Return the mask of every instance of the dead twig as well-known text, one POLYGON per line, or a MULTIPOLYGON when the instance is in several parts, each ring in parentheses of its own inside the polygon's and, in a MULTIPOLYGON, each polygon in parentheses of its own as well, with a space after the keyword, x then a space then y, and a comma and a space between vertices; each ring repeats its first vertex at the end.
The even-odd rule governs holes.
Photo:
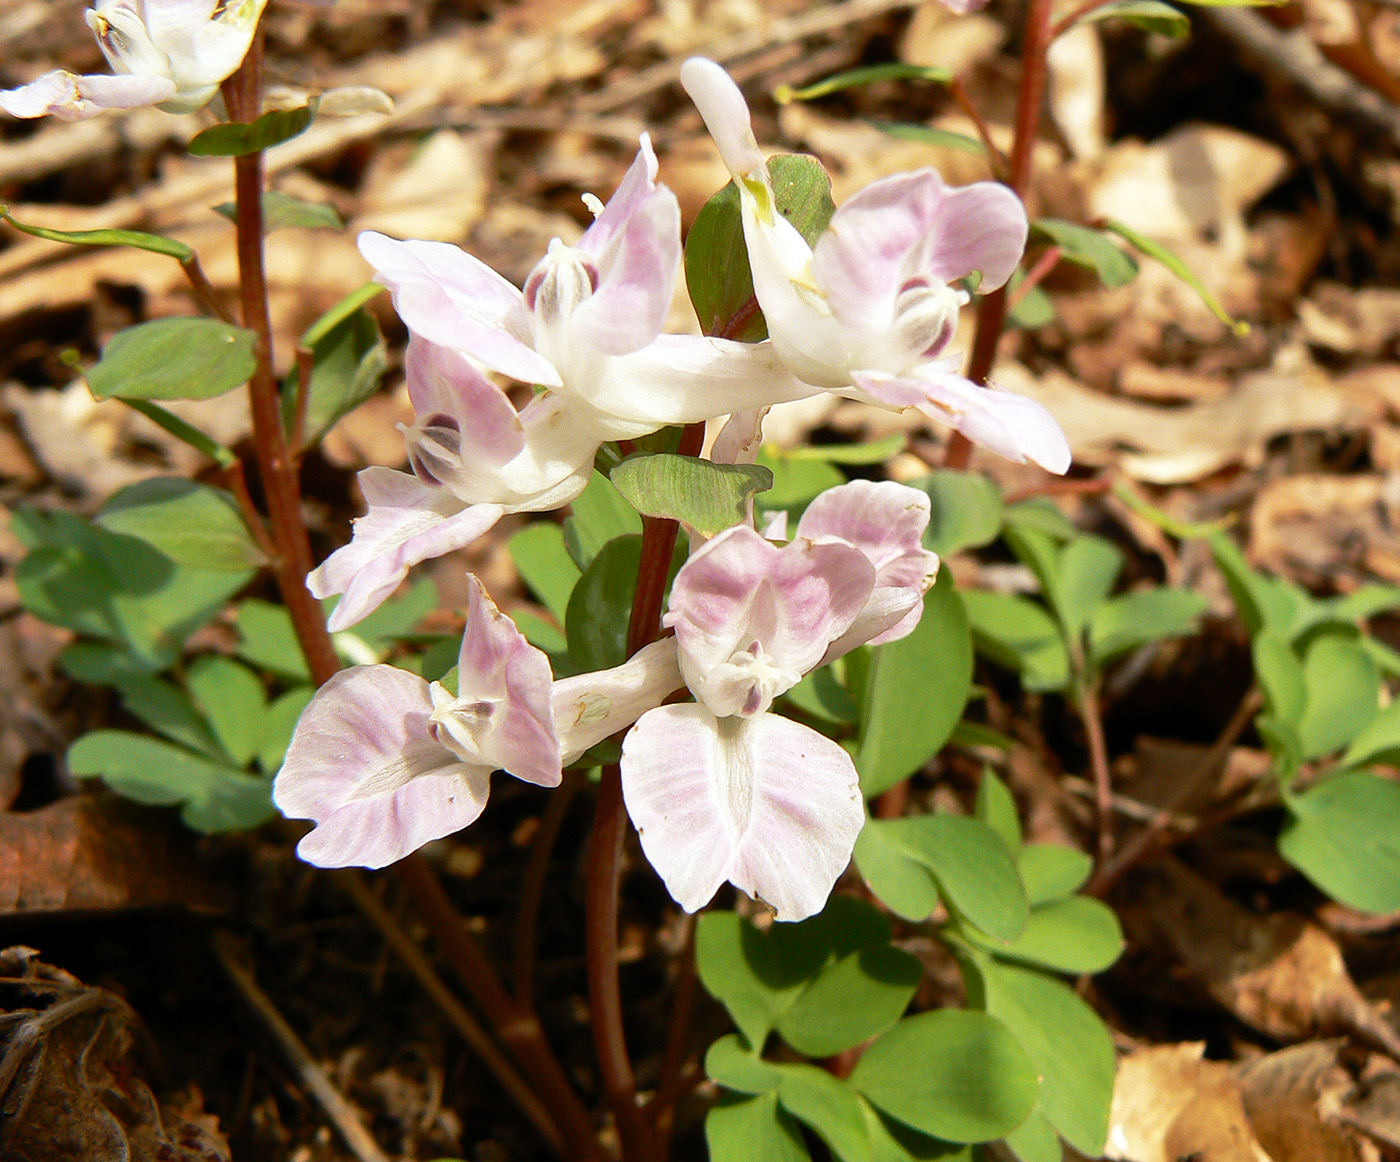
POLYGON ((258 984, 244 962, 234 937, 225 931, 215 932, 212 943, 215 954, 233 985, 270 1033, 300 1081, 312 1095, 354 1155, 362 1162, 390 1162, 390 1158, 379 1146, 366 1128, 357 1111, 334 1084, 325 1071, 313 1059, 305 1046, 258 984))

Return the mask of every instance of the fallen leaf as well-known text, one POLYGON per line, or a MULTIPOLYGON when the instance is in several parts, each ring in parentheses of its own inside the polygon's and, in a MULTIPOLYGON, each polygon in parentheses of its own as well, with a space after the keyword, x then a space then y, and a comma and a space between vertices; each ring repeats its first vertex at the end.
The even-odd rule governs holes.
POLYGON ((1313 1041, 1289 1047, 1245 1064, 1239 1071, 1246 1110, 1257 1137, 1274 1162, 1365 1162, 1366 1156, 1356 1135, 1336 1121, 1337 1111, 1353 1087, 1352 1079, 1337 1061, 1340 1041, 1313 1041))

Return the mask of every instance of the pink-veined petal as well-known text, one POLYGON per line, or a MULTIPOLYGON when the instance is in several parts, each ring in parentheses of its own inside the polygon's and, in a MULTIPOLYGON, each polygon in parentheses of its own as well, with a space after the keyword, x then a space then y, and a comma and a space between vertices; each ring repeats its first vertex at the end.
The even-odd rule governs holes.
POLYGON ((487 378, 459 351, 433 343, 417 335, 411 335, 405 356, 405 373, 410 400, 420 421, 437 413, 451 417, 457 426, 461 442, 460 456, 496 470, 520 453, 526 444, 519 416, 505 393, 487 378))
POLYGON ((373 611, 404 579, 410 566, 471 544, 495 524, 506 511, 500 504, 465 505, 450 494, 423 484, 411 475, 380 466, 363 470, 357 478, 370 510, 355 521, 352 542, 335 552, 307 577, 307 586, 319 600, 337 593, 344 595, 327 622, 333 632, 350 627, 373 611))
POLYGON ((621 355, 640 350, 658 336, 665 322, 681 262, 680 210, 674 193, 661 186, 633 209, 600 260, 600 282, 597 290, 574 310, 568 324, 570 341, 609 355, 621 355))
POLYGON ((525 382, 559 386, 558 370, 532 348, 530 326, 520 291, 485 264, 449 243, 416 240, 400 241, 369 230, 357 238, 361 254, 376 269, 376 279, 390 288, 399 315, 411 330, 433 342, 460 350, 495 370, 525 382))
POLYGON ((665 425, 693 423, 719 415, 809 397, 820 390, 793 377, 768 343, 749 344, 720 339, 677 335, 662 335, 640 351, 606 360, 596 381, 585 389, 585 398, 600 416, 611 438, 632 438, 665 425))
POLYGON ((621 770, 625 802, 647 857, 677 902, 690 913, 705 905, 725 880, 774 907, 779 921, 798 921, 820 911, 848 861, 865 818, 858 778, 851 758, 839 745, 808 728, 774 715, 718 719, 698 704, 659 707, 643 715, 624 740, 621 770))
POLYGON ((676 630, 682 672, 691 691, 717 715, 758 714, 820 662, 830 642, 846 631, 870 596, 876 570, 860 551, 842 543, 815 544, 803 539, 778 548, 744 525, 720 533, 694 553, 676 576, 663 624, 676 630))
POLYGON ((919 366, 911 377, 895 377, 876 372, 856 372, 852 379, 871 401, 894 407, 917 406, 925 415, 951 426, 971 440, 1015 462, 1031 461, 1058 475, 1068 471, 1072 458, 1068 442, 1055 420, 1040 403, 1015 393, 978 385, 936 363, 919 366))
POLYGON ((684 686, 677 659, 677 645, 674 637, 667 637, 646 646, 621 666, 562 679, 555 682, 552 695, 556 727, 565 764, 571 763, 589 748, 630 725, 645 712, 658 706, 671 694, 684 686))
POLYGON ((995 290, 1014 272, 1024 250, 1028 227, 1024 205, 1008 187, 990 181, 949 188, 934 169, 924 169, 880 179, 863 188, 840 207, 814 249, 813 274, 836 316, 854 328, 885 328, 893 321, 895 299, 904 284, 917 277, 946 284, 976 271, 983 273, 979 290, 995 290))
POLYGON ((710 457, 715 463, 738 464, 750 464, 754 462, 762 443, 762 426, 770 408, 765 406, 732 413, 715 439, 711 449, 710 457))
POLYGON ((427 727, 431 704, 427 682, 394 666, 376 665, 342 670, 320 688, 302 715, 273 788, 273 801, 288 817, 312 819, 318 826, 297 847, 300 857, 316 865, 381 867, 400 859, 430 841, 458 831, 479 817, 488 795, 490 768, 460 763, 453 754, 433 740, 427 727))
POLYGON ((523 780, 547 787, 558 786, 561 780, 560 744, 555 732, 552 700, 553 677, 548 657, 526 640, 512 620, 500 611, 474 575, 468 575, 469 593, 467 620, 459 656, 458 695, 453 701, 436 707, 433 717, 439 739, 467 762, 478 756, 492 767, 499 767, 523 780))
POLYGON ((19 118, 35 118, 48 115, 71 121, 90 119, 110 109, 122 109, 154 105, 174 94, 176 85, 168 78, 156 76, 108 75, 79 76, 60 70, 54 70, 21 87, 0 92, 0 110, 19 118))
POLYGON ((611 197, 578 242, 576 247, 601 263, 617 237, 625 231, 632 215, 649 200, 656 188, 656 179, 659 168, 649 134, 643 133, 640 138, 638 154, 611 197))

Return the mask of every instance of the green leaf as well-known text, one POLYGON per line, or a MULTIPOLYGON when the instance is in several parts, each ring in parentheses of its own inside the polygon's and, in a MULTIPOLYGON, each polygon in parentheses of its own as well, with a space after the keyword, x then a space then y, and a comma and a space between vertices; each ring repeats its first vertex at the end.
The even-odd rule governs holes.
POLYGON ((1082 896, 1070 896, 1033 907, 1021 935, 1009 943, 992 941, 974 931, 967 934, 973 942, 1008 959, 1061 972, 1078 974, 1101 972, 1117 960, 1123 949, 1123 934, 1115 913, 1100 901, 1082 896))
POLYGON ((1248 6, 1252 7, 1277 6, 1285 2, 1285 0, 1182 0, 1182 2, 1204 7, 1241 7, 1248 6))
POLYGON ((1116 0, 1114 2, 1092 10, 1078 20, 1076 24, 1118 19, 1146 31, 1160 34, 1176 39, 1184 39, 1190 35, 1190 19, 1178 9, 1159 0, 1116 0))
POLYGON ((781 1067, 781 1082, 777 1091, 779 1102, 783 1109, 813 1130, 826 1144, 834 1157, 844 1162, 870 1162, 871 1143, 861 1102, 853 1090, 826 1070, 807 1064, 787 1064, 781 1067))
POLYGON ((206 571, 180 566, 140 539, 111 533, 72 514, 21 509, 12 514, 11 528, 30 551, 15 569, 20 599, 26 609, 42 620, 124 646, 141 666, 151 673, 167 668, 176 660, 187 637, 217 613, 232 594, 249 581, 252 571, 236 573, 206 571))
POLYGON ((191 664, 187 680, 189 690, 227 755, 240 767, 247 766, 259 752, 265 732, 267 705, 262 683, 247 667, 231 659, 215 655, 208 655, 191 664))
MULTIPOLYGON (((703 333, 755 343, 767 337, 766 324, 754 299, 752 278, 742 227, 737 189, 732 180, 702 207, 685 241, 685 268, 687 287, 703 333)), ((830 194, 830 177, 815 158, 796 155, 779 155, 768 161, 776 208, 811 245, 824 232, 836 208, 830 194)))
POLYGON ((1250 330, 1249 324, 1236 320, 1228 314, 1213 293, 1194 275, 1180 258, 1163 245, 1141 234, 1119 221, 1109 219, 1104 221, 1103 228, 1122 237, 1137 250, 1165 266, 1191 289, 1195 292, 1207 309, 1238 336, 1248 334, 1250 330))
POLYGON ((93 685, 106 685, 116 687, 129 680, 150 678, 151 668, 123 647, 102 642, 76 641, 64 648, 59 657, 59 664, 63 671, 78 681, 93 685))
POLYGON ((203 399, 215 397, 246 383, 256 368, 254 332, 213 319, 198 317, 182 317, 156 320, 125 329, 113 337, 105 347, 100 361, 86 374, 92 394, 100 400, 115 396, 143 399, 203 399))
POLYGON ((931 126, 916 123, 872 121, 873 126, 896 140, 911 141, 936 147, 955 150, 981 157, 986 155, 986 146, 979 138, 931 126))
POLYGON ((1279 837, 1279 853, 1333 899, 1358 910, 1382 914, 1400 909, 1400 784, 1365 772, 1348 772, 1328 777, 1302 794, 1286 799, 1293 816, 1279 837))
POLYGON ((1265 706, 1270 716, 1295 724, 1302 718, 1307 700, 1307 686, 1304 668, 1296 653, 1274 633, 1265 632, 1256 636, 1252 644, 1252 651, 1255 673, 1263 694, 1265 706))
POLYGON ((1047 612, 1036 603, 1020 596, 969 590, 961 594, 977 649, 993 661, 1019 672, 1024 686, 1031 691, 1063 690, 1070 682, 1069 657, 1059 628, 1047 612))
POLYGON ((110 533, 137 538, 152 546, 177 564, 217 572, 244 572, 267 561, 252 536, 231 493, 178 477, 157 477, 122 488, 106 502, 94 522, 110 533))
POLYGON ((1099 537, 1086 535, 1077 537, 1062 548, 1051 584, 1046 596, 1060 620, 1068 640, 1079 642, 1095 611, 1108 597, 1123 567, 1124 557, 1121 551, 1110 542, 1099 537))
POLYGON ((867 820, 854 845, 853 859, 860 874, 873 894, 895 914, 913 923, 920 923, 928 919, 941 903, 938 881, 923 862, 910 856, 903 845, 885 832, 883 821, 867 820))
POLYGON ((858 444, 812 444, 782 449, 782 455, 791 460, 820 460, 829 464, 866 465, 882 464, 905 449, 908 440, 903 433, 895 433, 882 439, 858 444))
POLYGON ((828 665, 811 672, 783 695, 788 702, 815 718, 840 725, 852 725, 858 721, 858 708, 848 692, 835 675, 832 666, 828 665))
POLYGON ((924 599, 924 612, 916 629, 908 636, 876 648, 864 688, 859 749, 855 757, 864 796, 875 796, 912 774, 940 749, 960 719, 971 682, 972 646, 967 620, 950 572, 943 571, 924 599))
POLYGON ((924 539, 925 546, 945 558, 965 548, 981 547, 995 540, 1001 528, 1004 514, 1002 493, 998 485, 982 473, 943 469, 907 482, 909 486, 925 492, 931 500, 931 517, 924 539))
POLYGON ((303 333, 300 342, 301 347, 313 348, 332 331, 375 298, 387 290, 385 285, 375 282, 369 282, 348 293, 327 311, 303 333))
POLYGON ((765 1060, 737 1034, 728 1034, 713 1042, 706 1053, 704 1064, 706 1074, 710 1079, 727 1088, 744 1094, 759 1094, 776 1090, 782 1079, 781 1067, 765 1060))
POLYGON ((1057 317, 1053 302, 1042 286, 1038 284, 1021 293, 1020 288, 1025 276, 1020 270, 1012 276, 1009 286, 1011 304, 1007 318, 1008 327, 1022 330, 1032 331, 1048 325, 1057 317))
POLYGON ((1375 762, 1400 763, 1400 701, 1394 701, 1380 711, 1352 740, 1342 759, 1342 766, 1355 767, 1375 762))
POLYGON ((776 1091, 751 1097, 724 1096, 708 1112, 705 1122, 705 1134, 710 1162, 752 1162, 756 1158, 767 1162, 810 1162, 799 1125, 789 1114, 779 1108, 776 1091))
POLYGON ((1070 896, 1086 883, 1093 869, 1093 860, 1086 854, 1062 844, 1027 844, 1019 850, 1018 867, 1031 907, 1070 896))
POLYGON ((221 156, 236 157, 268 149, 300 134, 309 127, 315 114, 317 100, 313 99, 308 105, 290 110, 276 110, 262 115, 252 122, 230 122, 218 124, 200 132, 189 142, 189 151, 194 157, 221 156))
POLYGON ((972 818, 942 814, 891 820, 868 820, 857 841, 855 855, 857 866, 879 898, 899 914, 913 920, 925 920, 932 908, 919 915, 906 911, 906 905, 919 900, 924 890, 916 871, 920 869, 933 878, 947 904, 971 924, 999 940, 1011 942, 1023 931, 1029 914, 1021 879, 1004 842, 987 824, 972 818))
MULTIPOLYGON (((387 362, 386 348, 374 318, 367 310, 359 308, 320 333, 314 343, 310 344, 312 367, 307 386, 302 441, 304 446, 311 446, 336 422, 373 395, 379 389, 387 362)), ((285 380, 282 390, 282 412, 284 427, 290 431, 296 412, 300 389, 298 372, 294 369, 285 380)))
POLYGON ((251 597, 238 604, 235 621, 241 639, 236 654, 256 667, 296 681, 310 682, 310 675, 289 614, 285 607, 251 597))
POLYGON ((773 92, 773 99, 781 105, 796 101, 808 101, 848 89, 883 81, 915 80, 948 86, 953 80, 953 72, 946 68, 898 63, 885 63, 877 65, 866 66, 840 72, 813 84, 797 89, 787 85, 779 85, 773 92))
POLYGON ((1329 619, 1354 623, 1370 618, 1380 613, 1392 611, 1400 607, 1400 588, 1386 585, 1365 585, 1351 593, 1334 598, 1325 603, 1329 619))
POLYGON ((1022 833, 1017 806, 1009 788, 991 769, 986 768, 979 784, 975 808, 975 817, 987 825, 1000 836, 1009 851, 1014 855, 1022 850, 1022 833))
MULTIPOLYGON (((265 235, 285 228, 323 229, 340 230, 344 228, 344 223, 334 208, 328 205, 307 202, 299 198, 274 190, 266 190, 262 196, 263 231, 265 235)), ((215 211, 234 223, 237 219, 237 207, 235 202, 225 202, 214 207, 215 211)))
POLYGON ((1322 631, 1308 642, 1302 664, 1307 695, 1305 708, 1298 727, 1304 761, 1321 757, 1344 747, 1378 716, 1381 688, 1380 674, 1376 663, 1362 647, 1356 629, 1322 631))
POLYGON ((228 757, 211 732, 209 725, 186 694, 168 681, 148 675, 136 675, 124 678, 118 684, 124 708, 148 726, 168 739, 222 764, 228 757))
MULTIPOLYGON (((559 656, 567 654, 567 640, 563 631, 555 624, 522 607, 518 607, 510 612, 510 616, 528 642, 550 655, 556 678, 569 675, 561 671, 559 656)), ((566 656, 562 659, 565 670, 569 670, 568 660, 566 656)), ((456 655, 455 651, 452 658, 455 664, 456 655)))
POLYGON ((1134 279, 1138 270, 1137 263, 1107 238, 1102 231, 1056 219, 1046 218, 1033 221, 1031 231, 1047 239, 1059 248, 1064 259, 1095 271, 1103 285, 1110 288, 1124 285, 1134 279))
POLYGON ((438 590, 430 578, 422 577, 412 582, 405 592, 382 603, 370 614, 350 629, 333 635, 337 640, 346 637, 354 637, 365 643, 375 653, 382 654, 415 631, 423 621, 438 605, 438 590))
POLYGON ((856 1046, 893 1025, 903 1013, 923 976, 922 964, 912 954, 888 945, 877 945, 847 955, 826 966, 792 1004, 776 1019, 776 1030, 790 1046, 806 1056, 816 1058, 832 1056, 856 1046))
POLYGON ((1224 532, 1215 532, 1207 538, 1214 559, 1224 576, 1247 632, 1254 638, 1265 628, 1288 643, 1304 629, 1309 619, 1307 614, 1308 596, 1296 587, 1279 580, 1266 577, 1249 566, 1237 545, 1224 532))
POLYGON ((1005 513, 1005 522, 1008 527, 1022 532, 1037 531, 1056 541, 1069 541, 1080 534, 1074 525, 1048 497, 1036 497, 1007 506, 1005 513))
POLYGON ((181 816, 186 825, 203 833, 246 830, 266 820, 276 813, 270 798, 270 781, 252 776, 225 764, 216 763, 161 740, 117 730, 100 730, 83 735, 68 751, 68 766, 77 777, 101 777, 105 785, 122 796, 141 803, 164 806, 182 805, 181 816))
POLYGON ((1063 1152, 1059 1137, 1045 1115, 1037 1108, 1024 1123, 1004 1139, 1005 1145, 1020 1162, 1062 1162, 1063 1152))
POLYGON ((986 1162, 986 1156, 978 1147, 947 1142, 921 1133, 880 1113, 865 1099, 857 1095, 860 1102, 871 1144, 871 1162, 982 1162, 986 1162))
POLYGON ((511 535, 508 545, 512 560, 523 581, 559 621, 563 621, 571 594, 581 575, 581 570, 569 554, 561 526, 551 521, 535 521, 511 535))
POLYGON ((642 453, 628 457, 611 470, 609 479, 622 495, 640 515, 674 519, 709 537, 747 520, 754 494, 772 487, 772 472, 760 465, 715 463, 690 456, 642 453))
POLYGON ((1116 1061, 1110 1033, 1092 1009, 1064 984, 1036 971, 1005 964, 975 954, 963 958, 964 969, 969 971, 969 999, 979 990, 983 995, 975 1002, 1006 1024, 1024 1049, 1040 1078, 1038 1107, 1053 1127, 1076 1149, 1090 1157, 1100 1157, 1106 1140, 1116 1061))
POLYGON ((626 642, 629 616, 641 560, 641 537, 633 535, 619 537, 607 543, 595 556, 573 589, 566 612, 565 624, 570 660, 577 674, 618 666, 626 659, 626 642))
POLYGON ((903 1020, 869 1046, 850 1076, 850 1084, 882 1112, 924 1133, 955 1142, 979 1142, 1003 1137, 1022 1123, 1034 1107, 1039 1086, 1036 1070, 1013 1034, 1002 1022, 987 1014, 943 1008, 903 1020))
POLYGON ((275 775, 282 765, 286 750, 290 743, 297 721, 315 693, 314 688, 308 685, 293 688, 275 699, 268 708, 264 718, 264 731, 257 757, 259 768, 269 777, 275 775))
POLYGON ((640 535, 642 528, 641 518, 606 476, 595 471, 583 492, 571 502, 571 515, 562 522, 566 547, 580 570, 585 569, 605 544, 616 538, 629 535, 640 535))
POLYGON ((224 468, 232 468, 239 464, 239 459, 233 451, 181 419, 168 410, 148 400, 132 399, 123 399, 119 401, 143 415, 168 433, 196 450, 224 468))
POLYGON ((1173 588, 1152 588, 1132 592, 1108 599, 1095 608, 1090 618, 1088 642, 1090 656, 1098 666, 1117 656, 1151 642, 1192 634, 1198 631, 1200 617, 1207 611, 1208 603, 1204 596, 1193 591, 1173 588))
POLYGON ((183 263, 191 261, 196 255, 190 246, 180 241, 151 233, 120 229, 109 229, 66 231, 22 223, 13 217, 4 206, 0 206, 0 218, 21 232, 39 238, 69 244, 95 246, 125 246, 169 256, 183 263))

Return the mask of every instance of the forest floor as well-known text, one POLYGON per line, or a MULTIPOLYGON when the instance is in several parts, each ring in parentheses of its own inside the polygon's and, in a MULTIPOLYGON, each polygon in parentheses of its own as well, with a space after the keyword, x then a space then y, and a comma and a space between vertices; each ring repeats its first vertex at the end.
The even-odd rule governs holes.
MULTIPOLYGON (((1109 892, 1129 939, 1120 964, 1083 986, 1125 1055, 1115 1116, 1162 1121, 1149 1162, 1400 1160, 1400 916, 1366 916, 1329 901, 1276 854, 1277 807, 1212 817, 1212 804, 1259 779, 1269 763, 1251 726, 1231 723, 1252 685, 1249 640, 1204 542, 1170 539, 1108 489, 1125 483, 1182 522, 1225 519, 1255 566, 1325 596, 1400 580, 1400 17, 1392 0, 1309 0, 1272 12, 1195 10, 1191 37, 1178 41, 1111 24, 1066 44, 1049 89, 1052 128, 1037 148, 1032 215, 1127 221, 1176 251, 1250 330, 1239 335, 1157 264, 1114 290, 1064 264, 1047 280, 1055 321, 1005 337, 996 379, 1043 401, 1067 431, 1076 459, 1068 484, 1053 490, 1040 470, 975 456, 1008 494, 1050 493, 1079 528, 1111 538, 1128 556, 1127 578, 1190 586, 1210 601, 1200 634, 1138 653, 1107 676, 1103 721, 1126 836, 1222 745, 1221 772, 1177 813, 1218 822, 1132 868, 1109 892), (1341 63, 1297 63, 1298 37, 1341 63), (1242 972, 1241 947, 1270 953, 1242 972)), ((355 901, 367 891, 411 942, 425 933, 391 881, 315 871, 293 859, 297 827, 276 822, 247 835, 194 838, 170 811, 130 806, 72 779, 63 755, 82 731, 126 721, 112 696, 75 683, 55 666, 71 635, 21 607, 9 515, 25 506, 90 514, 117 488, 152 475, 200 470, 196 456, 117 402, 94 403, 80 373, 122 326, 196 309, 178 265, 144 253, 59 246, 0 227, 0 947, 21 946, 0 969, 5 1009, 32 1005, 24 970, 53 976, 49 996, 108 990, 111 1070, 139 1068, 187 1144, 179 1158, 316 1161, 354 1157, 271 1030, 275 1009, 390 1157, 501 1160, 550 1156, 355 901)), ((932 0, 519 0, 342 0, 328 7, 274 0, 268 12, 268 79, 293 91, 365 84, 390 94, 395 111, 323 119, 269 156, 274 188, 337 209, 345 230, 279 230, 268 242, 273 320, 283 368, 306 326, 370 275, 353 242, 360 229, 457 242, 519 284, 553 237, 575 238, 588 220, 581 193, 610 194, 647 130, 687 222, 727 177, 676 79, 680 61, 699 51, 728 64, 751 98, 763 146, 817 154, 832 172, 837 203, 877 176, 933 164, 954 184, 986 178, 985 161, 967 152, 885 134, 877 122, 918 122, 966 133, 970 125, 941 88, 905 80, 779 107, 767 95, 861 64, 895 61, 952 68, 998 134, 1009 135, 1017 77, 1015 3, 955 18, 932 0)), ((182 150, 209 118, 142 110, 83 123, 0 123, 0 198, 19 220, 70 230, 130 226, 192 244, 216 288, 233 296, 234 229, 209 208, 232 197, 229 166, 182 150)), ((1092 848, 1088 743, 1065 698, 1023 693, 1014 676, 979 660, 983 721, 1017 739, 1001 772, 1021 803, 1029 837, 1092 848)), ((536 985, 549 1035, 584 1091, 597 1095, 582 958, 582 857, 589 815, 584 796, 566 814, 551 866, 536 985)), ((375 305, 391 351, 386 387, 334 428, 303 474, 318 554, 343 543, 359 506, 352 473, 369 464, 401 464, 409 406, 398 371, 406 334, 384 299, 375 305)), ((509 953, 514 892, 545 805, 535 788, 497 785, 484 820, 431 854, 491 954, 509 953)), ((684 936, 678 911, 635 850, 624 886, 623 983, 635 1044, 660 1045, 684 936)), ((0 83, 15 85, 50 67, 102 70, 76 0, 0 2, 0 83)), ((907 437, 889 472, 906 479, 938 463, 946 433, 835 401, 776 414, 766 436, 780 444, 907 437)), ((478 572, 504 607, 528 599, 504 547, 519 518, 430 572, 446 611, 461 607, 465 566, 478 572)), ((951 747, 913 781, 911 800, 966 811, 982 756, 951 747)), ((231 447, 248 438, 248 414, 235 392, 186 413, 231 447)), ((677 1107, 676 1159, 703 1157, 704 1085, 677 1107)), ((1004 581, 1011 558, 993 548, 948 563, 965 586, 1004 581)), ((726 1026, 722 1010, 701 999, 689 1047, 696 1054, 726 1026)), ((1369 632, 1400 649, 1400 615, 1379 615, 1369 632)), ((199 642, 226 649, 234 630, 216 622, 199 642)), ((937 988, 957 996, 952 964, 932 965, 937 988)))

